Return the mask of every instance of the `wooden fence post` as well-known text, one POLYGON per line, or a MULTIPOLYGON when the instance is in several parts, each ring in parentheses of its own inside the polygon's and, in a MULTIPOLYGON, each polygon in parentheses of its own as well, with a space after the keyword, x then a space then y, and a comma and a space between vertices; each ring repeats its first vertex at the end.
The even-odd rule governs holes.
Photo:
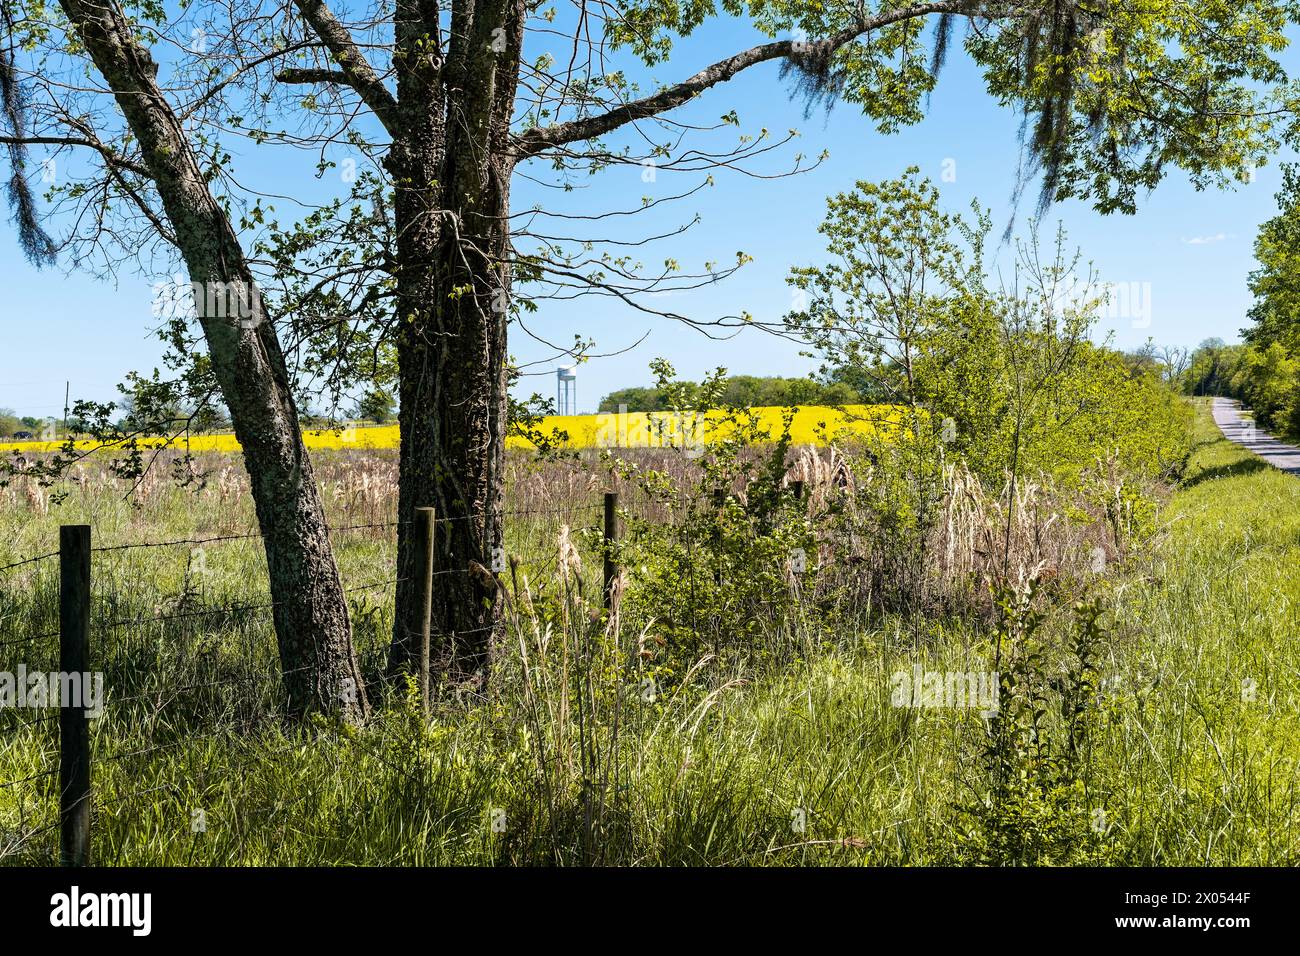
POLYGON ((614 559, 614 550, 618 535, 617 504, 619 495, 615 492, 607 492, 604 496, 604 545, 603 586, 604 604, 607 611, 612 611, 614 583, 617 575, 617 566, 614 559))
POLYGON ((74 687, 72 674, 81 690, 80 700, 60 701, 60 861, 63 866, 86 866, 90 856, 91 758, 86 706, 89 690, 84 684, 89 678, 89 628, 91 581, 91 529, 89 525, 62 525, 60 530, 60 670, 65 679, 60 686, 74 687))
POLYGON ((416 512, 417 531, 416 540, 417 555, 415 564, 422 596, 421 629, 419 651, 419 671, 418 678, 422 709, 426 717, 431 713, 431 676, 430 651, 435 545, 436 509, 432 507, 417 507, 416 512))

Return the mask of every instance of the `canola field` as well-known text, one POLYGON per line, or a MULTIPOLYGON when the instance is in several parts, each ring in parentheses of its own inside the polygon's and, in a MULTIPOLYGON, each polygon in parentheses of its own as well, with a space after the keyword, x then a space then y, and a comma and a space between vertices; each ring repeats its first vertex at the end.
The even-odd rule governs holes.
MULTIPOLYGON (((747 410, 738 422, 734 416, 721 411, 687 412, 627 412, 545 417, 538 426, 542 434, 567 436, 558 444, 573 449, 606 448, 701 447, 753 426, 756 440, 774 440, 781 435, 786 408, 758 407, 747 410)), ((794 409, 790 436, 794 445, 816 445, 888 431, 895 419, 896 411, 891 405, 850 405, 838 407, 802 406, 794 409)), ((304 432, 304 442, 309 449, 397 449, 400 433, 397 425, 352 424, 333 429, 304 432)), ((239 452, 240 446, 232 433, 193 435, 170 440, 159 437, 139 439, 141 447, 156 447, 169 444, 195 452, 239 452)), ((61 440, 0 443, 0 451, 38 454, 58 451, 65 443, 61 440)), ((513 434, 507 438, 507 447, 530 448, 533 444, 523 435, 513 434)), ((87 440, 74 442, 77 450, 94 450, 100 443, 87 440)))

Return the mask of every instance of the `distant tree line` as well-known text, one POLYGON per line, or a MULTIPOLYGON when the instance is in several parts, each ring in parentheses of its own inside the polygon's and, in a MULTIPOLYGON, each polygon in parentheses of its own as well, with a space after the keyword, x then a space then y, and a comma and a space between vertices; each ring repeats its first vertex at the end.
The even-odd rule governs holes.
POLYGON ((1300 359, 1280 341, 1267 342, 1249 341, 1243 344, 1226 344, 1219 338, 1204 342, 1191 354, 1189 364, 1180 381, 1181 389, 1185 394, 1197 396, 1220 396, 1239 399, 1253 411, 1257 422, 1264 427, 1291 436, 1300 435, 1300 359))
MULTIPOLYGON (((833 374, 827 382, 821 382, 810 378, 740 375, 728 377, 719 403, 726 406, 746 407, 854 404, 874 399, 849 382, 847 374, 843 377, 833 374)), ((669 398, 660 388, 646 386, 619 389, 603 397, 598 408, 599 412, 618 412, 623 406, 627 412, 664 411, 670 409, 669 398)), ((683 382, 687 395, 699 395, 702 385, 695 382, 683 382)))

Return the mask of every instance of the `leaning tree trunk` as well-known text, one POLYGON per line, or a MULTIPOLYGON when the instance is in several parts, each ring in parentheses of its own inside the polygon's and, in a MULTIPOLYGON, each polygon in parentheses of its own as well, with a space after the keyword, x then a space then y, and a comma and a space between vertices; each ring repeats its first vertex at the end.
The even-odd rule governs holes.
POLYGON ((267 557, 270 587, 284 683, 292 714, 324 709, 354 720, 366 712, 366 700, 353 648, 346 599, 333 556, 321 502, 303 442, 284 358, 275 332, 256 293, 253 277, 228 217, 213 198, 179 122, 154 80, 158 68, 146 50, 135 40, 124 14, 114 0, 60 0, 61 6, 114 95, 139 145, 196 290, 205 290, 204 301, 196 302, 214 373, 242 446, 267 557))
POLYGON ((452 28, 452 46, 442 74, 421 78, 416 68, 399 75, 398 101, 406 134, 394 148, 390 167, 398 181, 437 184, 428 190, 398 190, 394 219, 398 238, 398 305, 403 322, 399 345, 401 434, 397 605, 389 671, 414 670, 424 607, 417 584, 415 508, 431 506, 437 510, 436 569, 431 628, 435 636, 430 655, 445 677, 455 682, 486 679, 503 599, 492 570, 503 546, 502 516, 507 402, 506 330, 510 287, 509 250, 509 132, 523 23, 522 6, 515 0, 476 5, 472 30, 452 28), (440 82, 446 98, 446 115, 457 119, 444 125, 442 109, 427 91, 440 82))

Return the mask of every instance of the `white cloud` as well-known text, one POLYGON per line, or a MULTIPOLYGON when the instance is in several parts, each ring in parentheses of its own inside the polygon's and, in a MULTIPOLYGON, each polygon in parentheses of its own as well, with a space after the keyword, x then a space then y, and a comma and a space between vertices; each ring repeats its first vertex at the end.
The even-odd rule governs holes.
POLYGON ((1223 241, 1231 237, 1227 234, 1220 232, 1215 234, 1203 236, 1197 236, 1187 239, 1182 240, 1184 244, 1193 245, 1204 245, 1223 241))

